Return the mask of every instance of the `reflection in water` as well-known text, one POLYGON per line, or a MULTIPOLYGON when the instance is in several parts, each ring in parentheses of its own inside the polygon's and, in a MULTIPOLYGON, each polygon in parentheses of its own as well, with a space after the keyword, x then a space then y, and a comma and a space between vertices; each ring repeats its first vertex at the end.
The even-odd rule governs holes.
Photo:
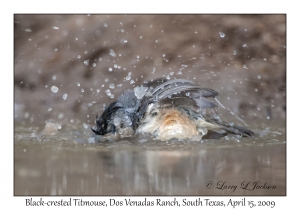
POLYGON ((85 144, 67 140, 48 140, 40 142, 33 139, 25 140, 15 140, 15 195, 282 195, 286 195, 285 156, 286 146, 283 140, 274 142, 273 135, 271 139, 243 139, 239 140, 225 139, 203 142, 187 142, 173 141, 165 142, 147 141, 142 143, 126 141, 94 144, 85 144), (253 188, 255 181, 260 189, 249 190, 253 188), (244 187, 247 186, 248 190, 241 188, 242 182, 244 187), (277 187, 274 189, 262 189, 269 187, 277 187))

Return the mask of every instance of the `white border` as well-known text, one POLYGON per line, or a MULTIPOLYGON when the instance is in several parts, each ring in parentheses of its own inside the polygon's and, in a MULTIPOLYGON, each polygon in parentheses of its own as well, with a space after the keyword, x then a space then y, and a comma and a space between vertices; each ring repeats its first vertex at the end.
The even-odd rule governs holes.
MULTIPOLYGON (((24 203, 25 197, 13 197, 13 109, 13 26, 13 14, 18 13, 140 13, 211 13, 236 13, 240 14, 245 13, 287 13, 287 102, 287 117, 288 121, 287 126, 287 176, 287 197, 264 197, 265 200, 276 200, 276 208, 292 206, 299 206, 297 192, 299 184, 297 177, 299 171, 298 156, 298 137, 297 133, 299 125, 297 121, 299 104, 298 100, 299 80, 299 74, 298 53, 300 49, 299 44, 299 14, 297 5, 286 1, 261 1, 256 0, 248 1, 242 1, 238 0, 230 1, 219 0, 211 1, 160 1, 155 0, 149 1, 122 1, 118 0, 110 1, 61 1, 56 0, 48 1, 38 1, 34 0, 20 1, 2 2, 2 8, 0 21, 1 31, 1 59, 2 63, 1 70, 5 77, 1 79, 0 87, 2 94, 1 114, 2 130, 5 135, 1 140, 2 146, 1 159, 1 194, 2 206, 24 207, 24 203)), ((211 197, 211 199, 228 200, 230 197, 211 197)), ((260 200, 260 197, 246 197, 255 200, 260 200)), ((85 197, 85 199, 93 200, 96 197, 85 197)), ((67 198, 65 197, 53 197, 54 199, 67 198)), ((52 197, 48 197, 45 199, 51 199, 52 197)), ((243 197, 234 197, 238 199, 243 197)))

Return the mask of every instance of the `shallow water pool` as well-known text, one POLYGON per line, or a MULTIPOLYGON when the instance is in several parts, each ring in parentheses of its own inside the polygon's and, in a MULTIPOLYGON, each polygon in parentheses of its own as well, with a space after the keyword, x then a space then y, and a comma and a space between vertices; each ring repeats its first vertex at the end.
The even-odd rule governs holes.
POLYGON ((232 136, 216 140, 204 140, 197 142, 173 140, 167 142, 155 141, 144 138, 115 141, 94 141, 94 135, 84 129, 74 132, 62 132, 54 136, 42 136, 32 132, 32 128, 16 127, 14 146, 14 195, 21 195, 286 195, 286 148, 285 131, 269 131, 261 137, 253 138, 239 138, 232 136))

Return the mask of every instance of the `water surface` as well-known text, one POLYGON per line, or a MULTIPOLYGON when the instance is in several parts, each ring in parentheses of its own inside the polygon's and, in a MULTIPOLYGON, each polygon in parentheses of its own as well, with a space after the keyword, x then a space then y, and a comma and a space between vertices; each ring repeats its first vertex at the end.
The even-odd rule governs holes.
POLYGON ((144 138, 105 142, 94 141, 93 135, 85 129, 75 132, 62 132, 54 136, 43 136, 33 133, 31 128, 18 127, 15 134, 14 149, 14 195, 286 195, 286 151, 285 132, 268 130, 262 137, 250 138, 239 138, 232 136, 216 140, 204 140, 197 142, 172 140, 167 142, 155 141, 144 138))

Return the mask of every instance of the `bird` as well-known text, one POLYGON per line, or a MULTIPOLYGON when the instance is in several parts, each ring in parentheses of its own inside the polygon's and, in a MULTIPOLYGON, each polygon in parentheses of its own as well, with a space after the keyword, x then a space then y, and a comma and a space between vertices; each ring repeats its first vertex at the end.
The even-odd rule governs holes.
POLYGON ((209 88, 204 88, 187 79, 176 79, 172 80, 160 79, 156 79, 147 82, 140 86, 138 86, 133 89, 126 89, 117 99, 108 106, 100 116, 96 115, 96 126, 92 130, 96 135, 100 135, 106 137, 114 137, 118 139, 132 137, 135 135, 149 135, 155 140, 167 141, 171 139, 195 139, 199 140, 213 138, 219 138, 229 134, 233 134, 245 137, 251 137, 255 135, 251 130, 238 126, 233 123, 222 122, 217 111, 218 107, 215 101, 218 92, 209 88))

